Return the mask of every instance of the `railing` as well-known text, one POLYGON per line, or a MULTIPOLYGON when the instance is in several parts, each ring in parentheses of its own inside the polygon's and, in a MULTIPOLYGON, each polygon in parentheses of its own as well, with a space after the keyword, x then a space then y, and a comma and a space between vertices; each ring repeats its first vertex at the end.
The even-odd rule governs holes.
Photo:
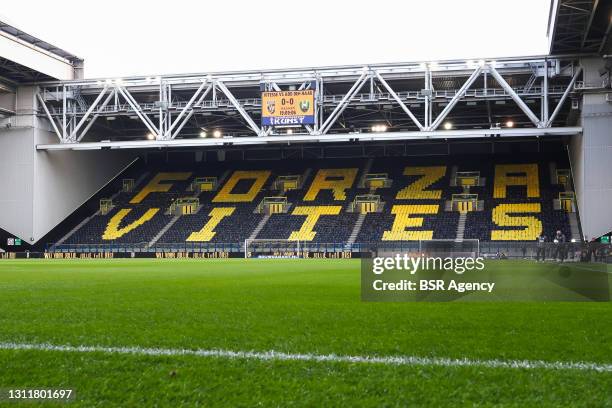
MULTIPOLYGON (((242 253, 244 249, 244 242, 230 243, 183 242, 181 243, 159 243, 149 246, 145 243, 125 244, 110 243, 102 244, 51 244, 47 246, 47 252, 56 253, 99 253, 182 252, 211 253, 215 252, 242 253)), ((569 242, 561 244, 551 242, 540 244, 531 241, 527 242, 491 242, 479 241, 479 253, 484 256, 505 256, 509 258, 534 258, 542 251, 547 258, 553 257, 561 247, 566 259, 574 259, 584 252, 605 253, 612 257, 612 245, 595 243, 569 242)), ((300 251, 304 251, 320 253, 331 253, 348 252, 357 253, 368 252, 374 248, 380 251, 412 252, 419 251, 419 241, 378 242, 374 243, 332 243, 304 242, 300 241, 300 251)), ((280 240, 277 244, 273 243, 268 244, 267 252, 290 248, 290 243, 280 240)))

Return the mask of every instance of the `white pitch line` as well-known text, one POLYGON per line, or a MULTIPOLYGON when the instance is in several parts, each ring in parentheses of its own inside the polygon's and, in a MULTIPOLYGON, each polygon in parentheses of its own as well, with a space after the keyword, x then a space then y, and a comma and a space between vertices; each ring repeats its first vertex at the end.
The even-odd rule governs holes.
POLYGON ((612 372, 612 364, 585 362, 552 362, 537 360, 484 360, 405 356, 353 356, 329 354, 325 355, 314 354, 288 353, 273 351, 258 352, 254 351, 236 351, 217 349, 177 349, 126 347, 79 346, 63 345, 2 342, 0 346, 0 350, 26 350, 89 353, 95 353, 154 356, 190 356, 235 359, 244 359, 266 361, 294 361, 373 364, 403 366, 471 367, 522 369, 575 370, 582 371, 612 372))

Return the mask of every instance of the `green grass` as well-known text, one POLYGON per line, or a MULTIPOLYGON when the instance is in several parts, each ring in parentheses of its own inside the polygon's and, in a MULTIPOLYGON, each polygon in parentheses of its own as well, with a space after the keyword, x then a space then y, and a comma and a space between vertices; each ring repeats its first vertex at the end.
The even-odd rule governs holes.
MULTIPOLYGON (((52 261, 0 261, 0 342, 41 343, 80 345, 275 351, 299 353, 382 356, 404 355, 479 359, 612 362, 612 305, 607 302, 560 302, 361 303, 359 262, 354 260, 58 260, 52 261)), ((194 357, 155 357, 45 351, 5 351, 0 351, 0 388, 67 387, 76 389, 77 401, 68 406, 287 406, 448 406, 467 405, 544 406, 612 406, 612 374, 588 371, 388 366, 365 364, 240 360, 194 357)), ((534 263, 518 261, 517 268, 533 268, 534 263)))

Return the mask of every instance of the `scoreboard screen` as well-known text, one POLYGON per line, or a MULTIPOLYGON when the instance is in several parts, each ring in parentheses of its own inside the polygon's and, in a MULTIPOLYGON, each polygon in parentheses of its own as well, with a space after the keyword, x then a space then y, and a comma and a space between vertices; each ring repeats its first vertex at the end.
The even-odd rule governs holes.
POLYGON ((262 126, 284 126, 311 125, 315 123, 314 89, 308 90, 289 91, 267 92, 262 92, 262 126))

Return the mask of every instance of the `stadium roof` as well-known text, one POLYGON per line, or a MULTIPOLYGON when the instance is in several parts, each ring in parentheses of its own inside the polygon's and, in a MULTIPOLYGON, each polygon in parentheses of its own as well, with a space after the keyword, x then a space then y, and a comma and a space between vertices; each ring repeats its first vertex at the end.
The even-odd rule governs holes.
POLYGON ((58 79, 74 79, 73 67, 81 65, 83 60, 72 54, 49 43, 25 32, 4 21, 0 21, 0 39, 4 40, 0 49, 0 77, 17 83, 30 82, 58 79))
POLYGON ((551 0, 551 5, 548 24, 548 30, 549 52, 553 54, 568 53, 592 53, 601 54, 606 53, 610 46, 610 32, 612 28, 612 2, 607 0, 551 0))

